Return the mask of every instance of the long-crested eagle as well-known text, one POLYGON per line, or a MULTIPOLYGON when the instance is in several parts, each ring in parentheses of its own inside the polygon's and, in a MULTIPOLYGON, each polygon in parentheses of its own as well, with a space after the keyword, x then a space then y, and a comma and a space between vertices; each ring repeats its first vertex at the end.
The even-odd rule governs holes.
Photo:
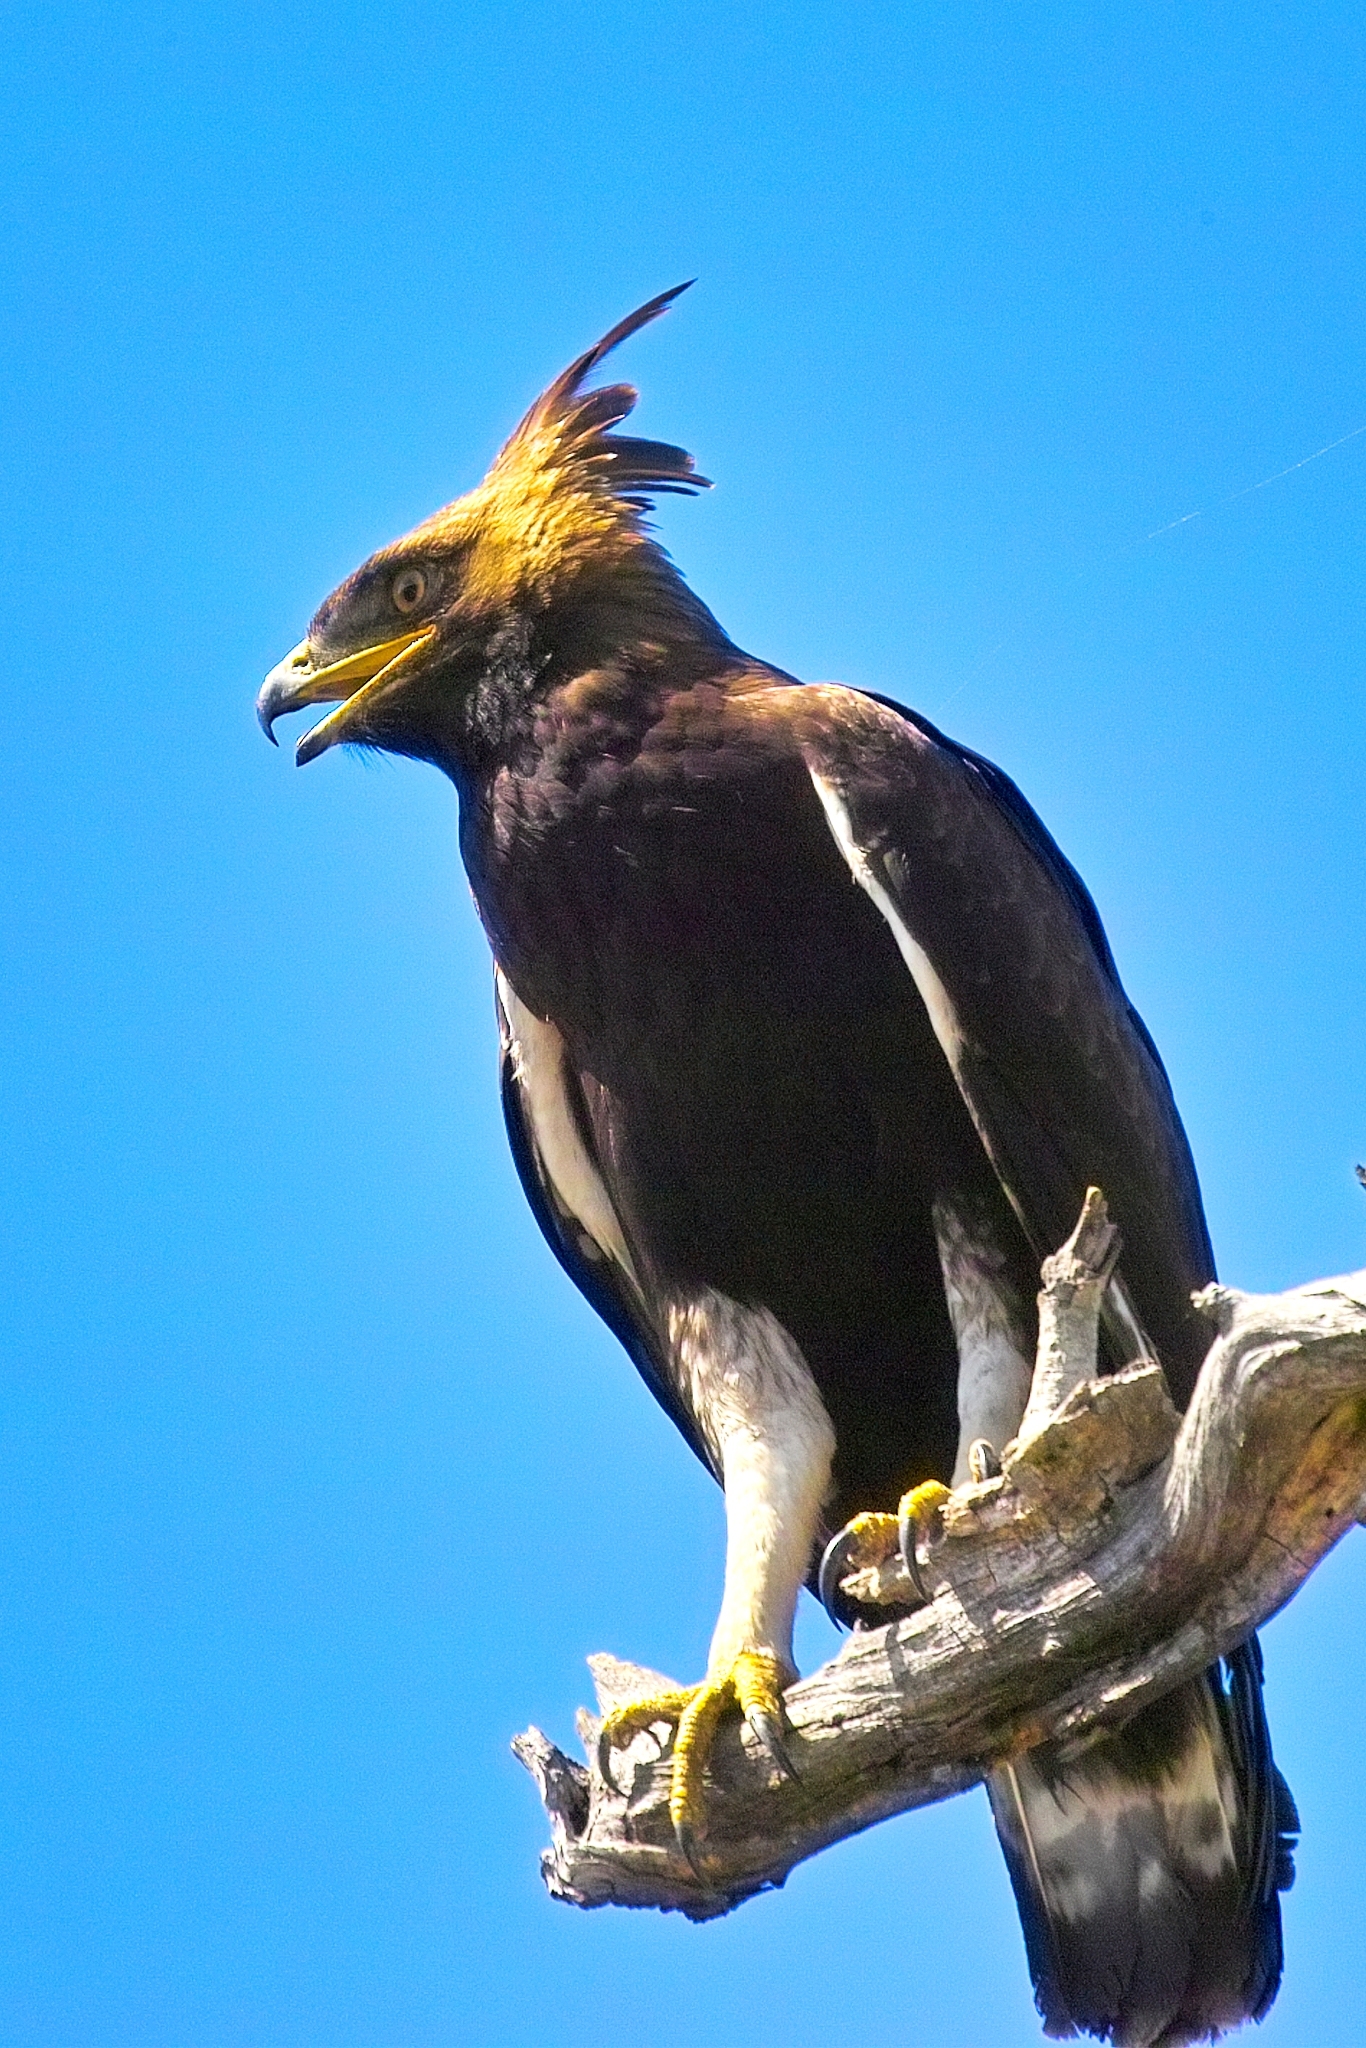
MULTIPOLYGON (((1103 1316, 1108 1366, 1156 1355, 1184 1405, 1206 1346, 1190 1297, 1215 1271, 1194 1168, 1158 1052, 1125 995, 1092 898, 1019 791, 1000 770, 897 704, 844 686, 804 684, 736 647, 650 534, 646 516, 656 495, 706 487, 682 449, 617 433, 637 393, 587 381, 608 352, 666 309, 673 291, 638 309, 571 365, 530 409, 478 487, 370 557, 327 600, 258 696, 263 725, 310 704, 337 705, 298 742, 300 764, 342 741, 433 762, 457 787, 462 856, 494 957, 505 1116, 518 1173, 551 1247, 725 1491, 728 1543, 720 1611, 702 1684, 608 1717, 604 1750, 646 1722, 677 1721, 671 1809, 683 1853, 699 1854, 706 1752, 721 1713, 742 1710, 780 1764, 795 1603, 831 1536, 863 1510, 915 1520, 1016 1432, 1030 1383, 1040 1259, 1068 1235, 1088 1184, 1103 1188, 1125 1246, 1103 1316)), ((1087 1744, 1034 1751, 988 1781, 1048 2032, 1088 2030, 1131 2048, 1198 2040, 1268 2010, 1282 1971, 1278 1891, 1288 1885, 1295 1808, 1271 1758, 1255 1638, 1224 1664, 1087 1744)))

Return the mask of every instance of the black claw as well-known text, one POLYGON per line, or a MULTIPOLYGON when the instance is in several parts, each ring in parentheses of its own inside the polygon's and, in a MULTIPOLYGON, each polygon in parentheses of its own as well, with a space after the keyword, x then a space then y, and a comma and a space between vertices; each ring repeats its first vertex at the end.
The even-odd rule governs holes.
POLYGON ((852 1561, 854 1539, 847 1527, 835 1535, 826 1546, 819 1569, 817 1586, 818 1596, 829 1617, 838 1626, 851 1630, 859 1616, 859 1609, 843 1594, 841 1582, 852 1561))
POLYGON ((978 1438, 970 1445, 968 1455, 970 1475, 974 1483, 983 1483, 1000 1475, 1002 1470, 1001 1460, 994 1446, 986 1438, 978 1438))
POLYGON ((913 1514, 899 1518, 899 1542, 901 1558, 905 1569, 923 1604, 929 1604, 930 1598, 922 1577, 917 1552, 918 1520, 913 1514))
POLYGON ((612 1766, 613 1746, 601 1727, 597 1738, 596 1753, 597 1768, 600 1776, 610 1789, 620 1795, 621 1789, 615 1778, 612 1766))
POLYGON ((772 1762, 787 1779, 795 1782, 799 1776, 784 1742, 782 1728, 778 1717, 761 1708, 751 1708, 746 1715, 746 1720, 772 1762))
POLYGON ((698 1839, 691 1825, 686 1822, 675 1822, 674 1827, 675 1845, 699 1884, 705 1886, 707 1882, 700 1864, 698 1839))

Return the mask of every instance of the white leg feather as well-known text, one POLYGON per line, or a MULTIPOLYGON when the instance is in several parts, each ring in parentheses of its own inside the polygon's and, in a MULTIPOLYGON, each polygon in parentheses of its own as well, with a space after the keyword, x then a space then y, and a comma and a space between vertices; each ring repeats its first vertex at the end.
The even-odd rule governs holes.
POLYGON ((767 1650, 791 1667, 791 1637, 797 1597, 810 1562, 834 1454, 834 1431, 807 1365, 792 1339, 768 1310, 746 1308, 717 1292, 706 1290, 669 1310, 668 1335, 676 1373, 723 1477, 727 1519, 727 1546, 724 1593, 709 1656, 709 1670, 725 1669, 742 1649, 767 1650))

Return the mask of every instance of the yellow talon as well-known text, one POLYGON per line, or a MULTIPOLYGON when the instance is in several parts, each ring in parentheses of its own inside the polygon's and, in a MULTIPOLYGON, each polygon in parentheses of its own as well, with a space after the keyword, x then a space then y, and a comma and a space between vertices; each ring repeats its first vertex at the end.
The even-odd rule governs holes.
POLYGON ((730 1665, 695 1687, 670 1691, 627 1703, 604 1717, 598 1737, 599 1771, 611 1783, 610 1752, 626 1738, 661 1722, 673 1722, 676 1728, 671 1773, 669 1811, 680 1848, 696 1871, 695 1843, 705 1820, 705 1773, 718 1723, 728 1710, 738 1707, 775 1761, 788 1775, 794 1775, 781 1741, 783 1721, 782 1691, 789 1674, 776 1654, 763 1650, 740 1651, 730 1665))
POLYGON ((931 1480, 920 1483, 904 1494, 898 1508, 899 1537, 902 1559, 906 1570, 922 1599, 928 1603, 929 1596, 921 1576, 917 1551, 917 1538, 922 1531, 928 1536, 943 1504, 949 1497, 950 1489, 940 1482, 931 1480))
POLYGON ((739 1653, 731 1672, 731 1681, 740 1707, 747 1719, 763 1714, 781 1722, 783 1713, 782 1696, 786 1682, 790 1681, 779 1658, 770 1651, 751 1650, 739 1653))
POLYGON ((949 1497, 950 1489, 940 1481, 930 1480, 918 1484, 904 1494, 899 1504, 897 1521, 913 1519, 928 1530, 933 1515, 949 1497))
POLYGON ((896 1553, 899 1537, 899 1517, 886 1513, 869 1511, 858 1514, 846 1525, 845 1534, 851 1541, 851 1548, 844 1566, 845 1573, 878 1566, 896 1553))
POLYGON ((828 1544, 818 1572, 818 1596, 834 1620, 850 1626, 865 1598, 875 1610, 883 1597, 864 1590, 859 1595, 846 1595, 844 1587, 862 1574, 874 1574, 899 1555, 922 1603, 929 1600, 920 1576, 916 1547, 918 1534, 930 1535, 935 1517, 950 1491, 939 1481, 925 1481, 909 1489, 902 1497, 896 1514, 875 1511, 856 1514, 828 1544))

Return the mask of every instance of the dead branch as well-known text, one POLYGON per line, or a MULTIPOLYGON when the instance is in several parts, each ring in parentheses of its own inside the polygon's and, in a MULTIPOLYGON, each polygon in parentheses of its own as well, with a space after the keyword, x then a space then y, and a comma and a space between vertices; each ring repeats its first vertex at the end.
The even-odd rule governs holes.
MULTIPOLYGON (((955 1492, 921 1564, 931 1603, 907 1614, 914 1596, 898 1560, 846 1580, 846 1592, 901 1617, 853 1635, 836 1657, 785 1695, 797 1781, 783 1779, 740 1723, 723 1728, 713 1753, 701 1882, 674 1847, 667 1807, 666 1729, 641 1735, 614 1760, 621 1793, 531 1728, 512 1746, 537 1781, 553 1827, 542 1870, 551 1894, 576 1904, 653 1906, 704 1919, 725 1912, 823 1848, 886 1817, 951 1795, 979 1781, 993 1765, 1038 1743, 1118 1722, 1230 1650, 1287 1602, 1358 1515, 1366 1492, 1366 1271, 1265 1297, 1212 1286, 1198 1300, 1218 1329, 1185 1418, 1173 1411, 1157 1364, 1095 1378, 1097 1311, 1116 1248, 1101 1199, 1092 1190, 1072 1239, 1045 1264, 1036 1377, 1020 1435, 1005 1451, 1001 1475, 955 1492)), ((591 1660, 600 1711, 673 1682, 602 1656, 591 1660)), ((582 1712, 578 1731, 592 1757, 597 1720, 582 1712)))

